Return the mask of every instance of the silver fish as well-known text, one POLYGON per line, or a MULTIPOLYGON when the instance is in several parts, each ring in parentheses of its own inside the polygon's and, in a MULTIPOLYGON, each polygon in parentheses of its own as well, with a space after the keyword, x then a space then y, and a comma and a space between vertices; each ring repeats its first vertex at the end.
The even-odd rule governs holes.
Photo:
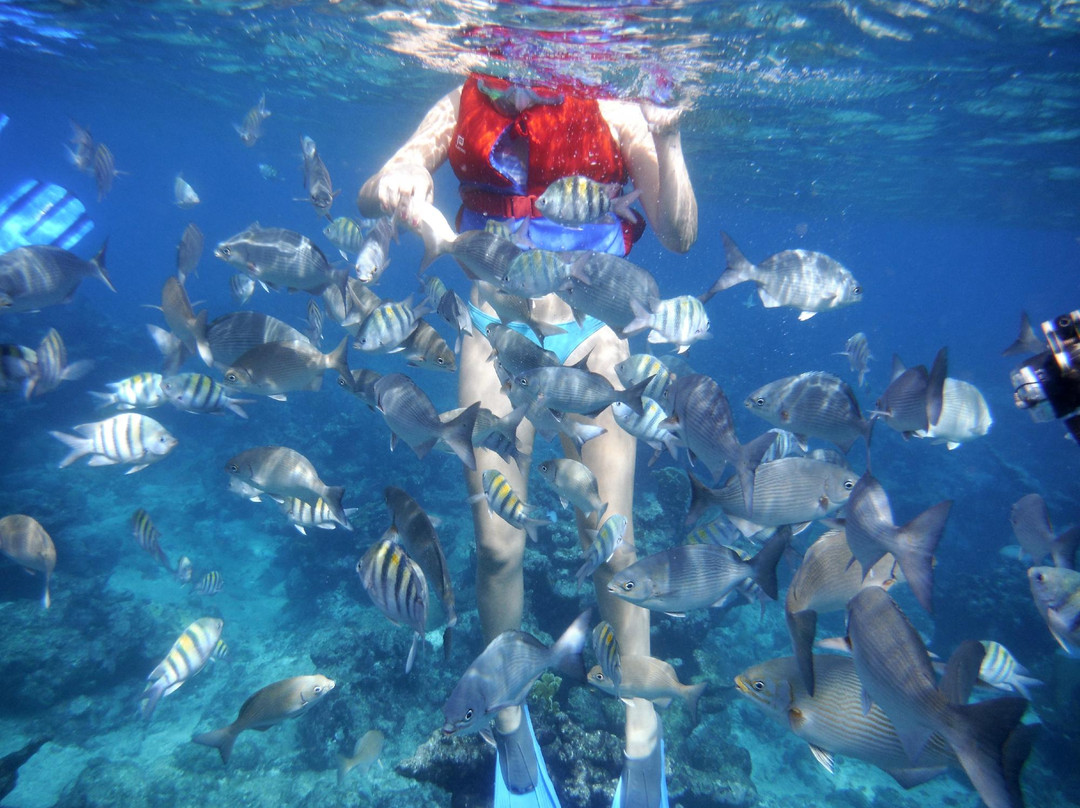
POLYGON ((349 217, 341 216, 335 218, 323 229, 323 233, 339 250, 344 258, 348 261, 348 254, 359 252, 363 243, 364 238, 361 226, 356 220, 349 217))
POLYGON ((351 376, 349 380, 339 375, 338 384, 368 405, 371 409, 375 409, 377 402, 375 390, 375 385, 383 375, 370 369, 356 369, 351 371, 351 376))
POLYGON ((91 261, 84 261, 72 253, 59 247, 40 245, 20 247, 0 255, 0 313, 36 311, 47 306, 70 302, 83 278, 96 277, 112 291, 116 291, 105 269, 106 242, 91 261))
POLYGON ((708 292, 709 296, 746 281, 755 282, 763 306, 767 308, 789 306, 800 310, 799 320, 807 320, 819 312, 861 302, 863 290, 850 271, 826 254, 804 250, 789 250, 777 253, 756 266, 748 260, 725 232, 723 238, 727 267, 708 292))
POLYGON ((731 591, 746 579, 752 579, 770 599, 777 598, 776 566, 791 538, 790 530, 782 529, 768 540, 755 557, 747 559, 730 547, 707 544, 697 544, 676 546, 639 560, 616 573, 607 584, 609 593, 642 607, 682 617, 689 610, 719 606, 731 591))
POLYGON ((356 334, 355 347, 366 352, 387 352, 391 353, 402 350, 402 343, 415 331, 420 316, 427 311, 426 304, 422 303, 414 309, 411 296, 402 302, 390 301, 382 303, 365 317, 356 334))
POLYGON ((888 496, 881 484, 867 472, 859 479, 851 493, 847 504, 846 535, 848 544, 866 576, 886 553, 891 553, 896 559, 917 600, 928 612, 932 612, 933 566, 933 554, 944 529, 953 500, 943 501, 926 510, 901 527, 895 525, 888 496))
POLYGON ((178 559, 175 575, 176 579, 180 584, 185 585, 191 581, 193 574, 193 564, 187 556, 182 556, 178 559))
POLYGON ((382 732, 373 729, 366 732, 356 743, 350 757, 338 754, 338 784, 339 788, 344 784, 347 774, 354 769, 359 769, 361 774, 365 774, 378 760, 382 752, 385 738, 382 732))
POLYGON ((674 298, 654 301, 649 309, 636 300, 631 300, 631 305, 636 317, 623 328, 623 334, 628 337, 649 329, 648 342, 652 344, 663 343, 671 343, 677 346, 677 353, 682 354, 694 343, 710 337, 708 332, 710 322, 702 302, 698 297, 685 295, 674 298))
POLYGON ((192 742, 218 748, 223 763, 227 764, 234 744, 239 734, 248 729, 265 730, 289 718, 299 716, 335 689, 335 682, 320 674, 295 677, 276 682, 261 689, 249 697, 241 707, 237 719, 231 724, 223 728, 194 736, 192 742))
MULTIPOLYGON (((443 247, 443 251, 453 257, 469 278, 486 281, 497 286, 503 284, 512 261, 523 251, 513 241, 485 231, 477 230, 467 230, 443 247)), ((421 263, 422 272, 437 255, 426 253, 421 263)))
POLYGON ((581 175, 572 175, 553 180, 536 200, 535 206, 545 218, 568 227, 577 227, 602 220, 613 214, 632 223, 638 220, 637 214, 629 207, 640 195, 640 189, 621 195, 622 185, 618 183, 603 183, 581 175))
POLYGON ((177 246, 177 276, 181 284, 185 283, 187 276, 192 273, 197 274, 197 269, 204 247, 204 236, 200 229, 193 223, 189 223, 186 227, 177 246))
POLYGON ((435 371, 451 373, 457 370, 456 357, 444 338, 429 324, 424 319, 418 319, 414 330, 401 344, 407 363, 412 367, 424 368, 435 371))
POLYGON ((1012 505, 1010 513, 1010 522, 1024 559, 1036 565, 1041 564, 1047 555, 1051 555, 1054 566, 1072 569, 1077 546, 1080 541, 1080 526, 1074 527, 1055 537, 1046 504, 1042 497, 1035 492, 1024 496, 1012 505))
POLYGON ((1080 572, 1058 567, 1037 567, 1028 569, 1029 583, 1035 604, 1055 639, 1066 653, 1073 657, 1080 656, 1080 572))
POLYGON ((607 503, 600 500, 597 477, 585 464, 577 460, 566 458, 556 458, 540 462, 536 467, 539 473, 558 495, 561 504, 564 508, 571 504, 587 516, 594 513, 597 520, 601 519, 607 507, 607 503))
POLYGON ((592 635, 592 647, 604 680, 613 688, 618 698, 622 677, 619 645, 613 627, 606 621, 602 621, 593 628, 592 635))
POLYGON ((864 383, 864 377, 868 370, 869 360, 874 358, 870 352, 866 335, 862 332, 857 332, 846 341, 844 350, 838 353, 847 357, 851 371, 857 374, 857 386, 862 387, 864 383))
POLYGON ((104 143, 97 143, 94 152, 92 165, 93 173, 98 192, 98 202, 102 201, 112 188, 113 181, 120 173, 115 167, 115 160, 109 148, 104 143))
POLYGON ((226 410, 230 410, 242 418, 248 418, 241 405, 253 401, 229 397, 227 389, 207 375, 196 373, 184 373, 164 378, 161 383, 161 390, 172 404, 182 410, 194 413, 222 413, 226 410))
POLYGON ((205 310, 195 315, 185 288, 177 277, 169 276, 162 287, 161 311, 172 334, 178 338, 188 352, 198 355, 208 367, 214 367, 214 356, 208 340, 207 327, 207 314, 205 310))
POLYGON ((113 406, 120 410, 126 410, 158 407, 166 402, 166 398, 161 388, 162 374, 154 373, 140 373, 116 382, 106 384, 112 391, 108 393, 90 392, 98 401, 99 408, 113 406))
POLYGON ((378 219, 375 225, 369 233, 358 250, 354 266, 355 277, 362 283, 369 284, 377 282, 390 263, 389 252, 391 239, 397 241, 396 220, 392 217, 383 217, 378 219))
POLYGON ((20 514, 13 514, 0 518, 0 552, 25 569, 32 572, 40 572, 44 575, 43 607, 47 609, 52 605, 49 587, 52 573, 55 567, 57 556, 55 546, 51 538, 42 525, 31 516, 20 514))
MULTIPOLYGON (((262 135, 262 122, 272 114, 265 107, 265 94, 260 97, 256 106, 252 107, 246 114, 242 125, 233 124, 234 128, 239 135, 244 145, 249 147, 253 146, 262 135)), ((263 177, 269 179, 272 177, 267 177, 264 171, 263 177)), ((260 172, 262 169, 264 164, 260 164, 260 172)))
POLYGON ((795 433, 805 450, 807 438, 814 437, 832 441, 846 453, 859 437, 869 441, 872 424, 863 417, 856 397, 851 387, 835 375, 823 372, 809 372, 781 378, 755 390, 743 401, 747 409, 776 427, 795 433))
POLYGON ((600 665, 594 666, 587 674, 588 683, 602 691, 623 698, 642 698, 650 700, 661 707, 668 707, 674 697, 684 699, 692 721, 697 722, 697 704, 708 683, 702 682, 690 685, 681 682, 673 666, 669 663, 651 656, 620 655, 620 681, 617 688, 609 677, 605 676, 600 665))
POLYGON ((256 392, 278 400, 285 400, 285 394, 292 391, 307 390, 316 391, 321 389, 324 371, 332 370, 346 377, 350 377, 346 354, 349 338, 345 336, 335 349, 325 355, 306 340, 268 343, 252 348, 239 357, 225 372, 224 379, 226 386, 249 392, 256 392))
POLYGON ((10 343, 0 344, 0 392, 5 392, 22 387, 33 373, 37 362, 37 352, 28 347, 10 343))
POLYGON ((307 327, 305 335, 314 347, 318 347, 320 345, 323 333, 323 312, 314 298, 308 300, 307 311, 307 327))
POLYGON ((36 351, 36 360, 24 384, 24 397, 28 399, 33 396, 45 394, 58 388, 61 382, 79 379, 91 371, 94 364, 92 360, 81 360, 68 364, 66 348, 58 332, 54 329, 50 329, 36 351))
POLYGON ((616 422, 624 431, 645 443, 655 450, 654 456, 650 461, 651 466, 666 447, 673 459, 677 459, 678 438, 664 424, 668 416, 657 402, 643 394, 642 399, 643 410, 641 414, 635 413, 626 403, 616 401, 610 407, 616 422))
POLYGON ((240 273, 235 273, 230 278, 230 290, 234 299, 238 305, 244 305, 252 295, 255 289, 255 283, 254 279, 247 275, 240 273))
POLYGON ((659 403, 667 399, 666 392, 674 378, 673 372, 666 362, 670 357, 665 359, 649 354, 633 354, 628 358, 615 365, 615 373, 625 388, 644 380, 651 380, 643 392, 645 396, 659 403))
POLYGON ((648 382, 643 382, 625 390, 616 390, 603 375, 587 370, 587 356, 581 362, 573 366, 546 366, 533 368, 519 373, 513 378, 512 385, 530 399, 549 409, 564 413, 577 413, 595 416, 616 401, 622 401, 636 413, 643 414, 641 395, 648 382))
POLYGON ((301 145, 303 161, 304 184, 310 201, 318 214, 323 215, 332 220, 328 213, 337 192, 333 191, 332 182, 325 164, 318 153, 315 142, 307 135, 301 137, 301 145))
POLYGON ((555 522, 554 516, 546 520, 530 516, 538 509, 524 502, 513 489, 506 477, 497 469, 488 469, 483 472, 481 480, 483 493, 474 495, 468 499, 473 502, 484 500, 488 504, 489 515, 497 515, 515 528, 523 529, 531 541, 538 541, 537 528, 555 522))
POLYGON ((595 536, 584 554, 585 560, 576 572, 577 589, 579 590, 586 577, 590 576, 603 564, 609 561, 617 549, 623 543, 628 524, 627 518, 620 514, 611 514, 602 524, 598 530, 590 532, 595 536))
POLYGON ((203 668, 213 653, 223 629, 223 621, 218 618, 203 617, 191 623, 174 643, 167 655, 147 677, 148 683, 140 699, 143 703, 141 709, 142 717, 147 720, 151 718, 160 699, 174 692, 203 668))
POLYGON ((278 319, 260 312, 248 311, 241 311, 223 315, 210 322, 206 328, 206 339, 214 358, 216 368, 225 370, 251 349, 274 342, 308 342, 307 338, 298 330, 278 319))
POLYGON ((297 290, 318 294, 331 285, 344 289, 345 273, 333 270, 321 249, 308 238, 294 231, 281 228, 263 228, 256 222, 243 231, 218 244, 214 255, 239 270, 246 273, 267 288, 297 290))
POLYGON ((891 382, 877 402, 873 415, 882 420, 890 427, 908 437, 918 430, 926 430, 941 417, 943 406, 944 386, 947 375, 947 348, 942 348, 936 356, 932 368, 929 372, 921 365, 911 368, 905 368, 898 356, 894 355, 891 382))
POLYGON ((940 687, 922 639, 891 597, 882 588, 863 588, 848 604, 848 635, 854 666, 865 692, 864 707, 870 700, 879 705, 895 727, 909 760, 917 764, 934 733, 940 733, 951 747, 978 792, 989 808, 1015 808, 1022 804, 1019 781, 1020 765, 1009 765, 1008 738, 1019 725, 1028 701, 1013 696, 970 704, 965 704, 985 652, 976 640, 961 644, 951 657, 940 687))
POLYGON ((174 200, 176 205, 183 209, 187 209, 199 204, 201 200, 192 186, 184 180, 181 172, 175 177, 174 184, 174 200))
POLYGON ((310 460, 298 452, 287 447, 270 445, 257 447, 239 453, 226 463, 226 471, 233 477, 266 493, 280 498, 295 497, 313 505, 321 498, 325 501, 338 521, 343 523, 348 520, 341 503, 346 489, 339 486, 330 486, 322 481, 310 460))
MULTIPOLYGON (((349 521, 340 522, 332 508, 320 497, 313 505, 295 497, 287 497, 279 504, 282 512, 300 534, 307 535, 307 528, 332 529, 339 525, 350 531, 354 528, 349 521)), ((352 516, 359 510, 355 508, 345 508, 344 512, 347 518, 352 516)))
POLYGON ((161 534, 153 524, 149 515, 143 508, 138 508, 132 515, 130 519, 134 538, 141 548, 149 554, 152 558, 169 571, 173 573, 173 567, 161 547, 159 541, 161 534))
POLYGON ((913 431, 913 437, 930 438, 935 443, 946 443, 948 450, 957 449, 961 444, 987 434, 993 422, 987 403, 981 392, 973 384, 953 378, 946 378, 942 389, 942 408, 937 420, 930 423, 927 429, 913 431))
POLYGON ((403 547, 391 538, 385 536, 369 549, 359 561, 356 568, 366 591, 374 603, 393 623, 403 625, 413 629, 413 637, 405 666, 405 672, 410 673, 426 628, 428 597, 428 588, 424 573, 418 564, 407 555, 403 547))
POLYGON ((470 470, 476 467, 471 438, 479 402, 472 405, 453 421, 444 424, 440 420, 434 406, 424 391, 403 373, 386 374, 375 383, 376 407, 384 417, 392 433, 391 448, 395 446, 398 439, 404 440, 421 460, 438 440, 443 440, 470 470))
POLYGON ((466 734, 486 729, 489 721, 499 709, 524 703, 533 683, 545 669, 556 667, 567 669, 572 661, 580 668, 582 677, 586 675, 580 657, 588 636, 588 627, 591 610, 586 610, 574 620, 552 646, 547 646, 530 634, 517 630, 506 631, 494 638, 468 668, 455 686, 443 708, 445 720, 443 734, 466 734))
POLYGON ((94 141, 90 131, 72 119, 69 119, 72 129, 72 136, 69 142, 73 147, 67 150, 72 163, 79 171, 91 173, 94 154, 94 141))
POLYGON ((569 278, 558 291, 558 296, 571 306, 580 322, 586 315, 594 316, 619 332, 636 318, 633 302, 648 310, 661 296, 655 279, 649 272, 627 260, 617 256, 589 251, 578 255, 573 261, 569 278))
POLYGON ((502 288, 509 293, 524 298, 539 298, 557 291, 569 278, 572 264, 563 253, 539 249, 532 249, 520 253, 509 265, 502 281, 502 288))
POLYGON ((70 452, 58 465, 62 469, 83 456, 90 455, 89 466, 95 466, 128 463, 133 465, 126 473, 134 473, 163 458, 176 446, 177 440, 159 423, 150 417, 135 413, 123 413, 101 421, 78 425, 73 428, 84 437, 78 437, 55 431, 48 433, 69 447, 70 452))
POLYGON ((257 166, 261 177, 265 180, 270 181, 283 181, 277 170, 273 165, 265 163, 259 163, 257 166))

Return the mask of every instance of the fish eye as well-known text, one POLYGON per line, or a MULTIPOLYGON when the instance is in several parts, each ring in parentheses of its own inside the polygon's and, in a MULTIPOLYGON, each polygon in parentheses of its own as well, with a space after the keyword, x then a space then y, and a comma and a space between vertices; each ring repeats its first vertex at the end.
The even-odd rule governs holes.
POLYGON ((465 720, 467 721, 471 721, 475 712, 471 708, 466 711, 465 716, 465 720))
POLYGON ((853 290, 854 294, 859 295, 861 295, 862 291, 861 286, 856 285, 853 290))
POLYGON ((520 377, 518 380, 518 384, 523 387, 529 386, 528 385, 528 379, 525 377, 520 377))
POLYGON ((228 471, 231 473, 237 473, 239 469, 238 470, 238 466, 235 464, 230 464, 228 467, 228 471))
POLYGON ((1040 583, 1044 582, 1046 576, 1042 573, 1040 572, 1035 575, 1035 580, 1040 583))
POLYGON ((844 488, 849 491, 853 489, 855 483, 852 479, 847 479, 844 483, 844 488))
POLYGON ((313 691, 315 695, 319 695, 322 691, 323 690, 322 686, 315 686, 313 690, 313 691))
POLYGON ((235 382, 239 379, 236 373, 227 373, 225 377, 226 381, 235 382))
POLYGON ((765 687, 765 683, 761 680, 757 680, 753 682, 752 686, 754 690, 760 692, 764 691, 765 687))
POLYGON ((763 397, 759 397, 754 400, 755 405, 759 407, 763 407, 766 402, 763 397))
POLYGON ((622 584, 622 588, 626 591, 630 591, 634 589, 635 584, 633 580, 628 580, 622 584))
POLYGON ((444 365, 446 364, 445 359, 444 359, 440 357, 436 359, 436 362, 440 365, 444 365))
POLYGON ((230 254, 230 248, 224 246, 220 248, 220 252, 224 255, 226 256, 230 254))
POLYGON ((603 673, 601 672, 597 672, 594 676, 595 681, 600 682, 604 681, 605 678, 603 673))

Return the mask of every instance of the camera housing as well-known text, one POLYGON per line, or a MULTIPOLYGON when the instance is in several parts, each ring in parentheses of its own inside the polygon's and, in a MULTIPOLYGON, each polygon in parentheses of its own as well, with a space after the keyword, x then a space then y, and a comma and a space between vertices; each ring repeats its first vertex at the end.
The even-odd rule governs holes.
POLYGON ((1040 422, 1062 419, 1073 438, 1080 443, 1080 309, 1041 323, 1048 349, 1028 359, 1010 374, 1014 389, 1014 402, 1018 408, 1028 410, 1035 421, 1040 422))

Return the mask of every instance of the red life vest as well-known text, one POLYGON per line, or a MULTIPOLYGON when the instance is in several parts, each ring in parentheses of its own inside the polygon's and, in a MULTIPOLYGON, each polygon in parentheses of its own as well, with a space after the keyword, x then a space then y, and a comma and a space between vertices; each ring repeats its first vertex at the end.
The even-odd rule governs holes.
MULTIPOLYGON (((564 96, 560 104, 537 104, 512 117, 504 116, 478 86, 478 75, 472 74, 463 85, 455 130, 449 149, 449 162, 461 185, 461 196, 466 207, 483 214, 505 218, 540 217, 533 203, 554 180, 571 175, 582 175, 599 182, 625 184, 628 178, 622 155, 596 100, 572 95, 559 89, 533 88, 542 97, 564 96), (499 140, 509 128, 509 136, 527 139, 527 174, 525 194, 520 194, 511 180, 493 166, 493 153, 499 140)), ((499 91, 511 86, 507 80, 482 76, 485 86, 499 91)), ((626 224, 627 247, 640 236, 642 229, 626 224)))

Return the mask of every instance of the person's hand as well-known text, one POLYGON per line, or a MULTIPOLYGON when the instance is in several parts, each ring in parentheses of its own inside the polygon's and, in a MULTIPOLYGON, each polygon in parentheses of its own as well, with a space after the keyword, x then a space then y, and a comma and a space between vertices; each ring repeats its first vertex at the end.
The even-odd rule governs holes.
POLYGON ((662 136, 674 134, 679 131, 679 122, 683 112, 682 107, 663 107, 644 101, 641 105, 642 113, 648 125, 649 130, 652 134, 662 136))
POLYGON ((413 163, 400 162, 386 165, 374 179, 376 183, 376 196, 383 211, 388 215, 396 214, 407 221, 410 218, 408 214, 414 200, 429 203, 433 201, 434 192, 432 175, 424 167, 413 163))

